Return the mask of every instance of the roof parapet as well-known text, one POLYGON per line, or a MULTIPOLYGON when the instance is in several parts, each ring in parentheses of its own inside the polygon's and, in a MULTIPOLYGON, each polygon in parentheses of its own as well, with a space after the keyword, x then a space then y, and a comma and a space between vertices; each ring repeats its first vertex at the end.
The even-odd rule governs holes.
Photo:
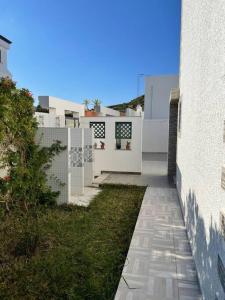
POLYGON ((9 44, 13 43, 12 42, 6 38, 4 36, 0 35, 0 39, 9 44))

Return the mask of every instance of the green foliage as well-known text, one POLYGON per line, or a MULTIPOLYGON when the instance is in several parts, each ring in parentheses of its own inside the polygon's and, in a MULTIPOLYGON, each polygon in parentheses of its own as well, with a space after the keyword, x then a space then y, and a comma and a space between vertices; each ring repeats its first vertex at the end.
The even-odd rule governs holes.
POLYGON ((35 137, 37 129, 37 122, 33 115, 34 111, 32 94, 26 89, 17 89, 14 82, 7 78, 3 78, 0 82, 0 163, 0 167, 8 169, 8 176, 0 181, 0 199, 5 205, 6 210, 10 211, 10 208, 17 207, 21 208, 26 211, 37 206, 38 204, 43 203, 47 204, 49 198, 51 204, 58 193, 52 193, 47 184, 47 180, 46 171, 50 166, 54 156, 64 149, 58 141, 49 148, 40 148, 35 142, 35 137))
POLYGON ((92 102, 94 106, 95 107, 101 105, 101 101, 99 99, 96 99, 92 100, 92 102))
POLYGON ((38 112, 49 113, 49 109, 45 108, 44 108, 40 105, 38 104, 36 108, 36 112, 38 112))
POLYGON ((135 109, 137 105, 141 105, 144 110, 144 95, 140 96, 128 102, 114 105, 108 107, 122 112, 125 112, 126 108, 130 108, 135 109))
POLYGON ((88 107, 91 102, 89 99, 85 99, 83 102, 83 103, 85 106, 86 110, 87 110, 90 108, 88 107))
POLYGON ((36 211, 36 218, 22 218, 16 214, 12 217, 6 216, 1 220, 0 235, 0 291, 1 299, 91 299, 95 300, 113 299, 117 288, 136 221, 145 190, 145 187, 129 186, 104 186, 102 192, 93 200, 88 208, 73 206, 54 207, 36 211))

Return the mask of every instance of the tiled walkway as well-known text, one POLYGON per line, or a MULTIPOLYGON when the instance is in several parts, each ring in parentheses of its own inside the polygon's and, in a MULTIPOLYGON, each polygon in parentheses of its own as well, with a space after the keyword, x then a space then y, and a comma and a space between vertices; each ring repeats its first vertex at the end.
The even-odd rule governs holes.
POLYGON ((186 233, 178 200, 177 193, 175 188, 171 188, 162 184, 161 188, 153 185, 147 188, 137 222, 127 257, 118 289, 116 295, 115 300, 196 300, 201 298, 195 267, 186 233))
POLYGON ((103 183, 110 184, 124 184, 131 185, 146 186, 163 187, 168 186, 167 177, 166 161, 166 157, 160 154, 156 155, 149 155, 145 154, 147 155, 143 155, 143 168, 142 173, 141 175, 115 174, 108 174, 108 175, 103 181, 103 183))

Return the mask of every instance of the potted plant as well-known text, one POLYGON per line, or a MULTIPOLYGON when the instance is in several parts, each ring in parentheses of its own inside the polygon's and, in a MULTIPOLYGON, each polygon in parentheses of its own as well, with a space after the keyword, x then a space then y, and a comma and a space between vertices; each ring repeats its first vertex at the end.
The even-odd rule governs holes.
POLYGON ((105 149, 105 143, 101 141, 100 140, 101 148, 101 149, 105 149))
POLYGON ((117 139, 116 142, 116 149, 120 150, 121 148, 121 139, 117 139))
POLYGON ((130 150, 131 148, 130 149, 131 142, 129 141, 127 141, 126 146, 126 150, 130 150))

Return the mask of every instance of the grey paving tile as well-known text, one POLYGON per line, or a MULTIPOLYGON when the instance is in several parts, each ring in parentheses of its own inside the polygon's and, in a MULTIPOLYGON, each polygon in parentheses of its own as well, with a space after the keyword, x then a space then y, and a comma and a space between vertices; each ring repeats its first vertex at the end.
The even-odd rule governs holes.
POLYGON ((128 254, 128 259, 129 263, 126 263, 122 274, 127 281, 128 285, 121 279, 115 299, 120 300, 128 299, 131 300, 145 299, 152 300, 197 300, 201 299, 201 295, 198 283, 196 270, 192 255, 190 246, 184 225, 176 192, 176 190, 168 187, 148 187, 145 194, 137 223, 135 229, 128 254))

